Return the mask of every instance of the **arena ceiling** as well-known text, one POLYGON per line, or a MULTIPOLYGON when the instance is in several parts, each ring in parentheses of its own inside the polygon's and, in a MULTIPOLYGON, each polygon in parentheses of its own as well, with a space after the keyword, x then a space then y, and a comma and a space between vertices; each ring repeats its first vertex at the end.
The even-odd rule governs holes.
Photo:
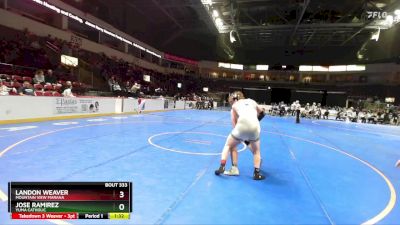
POLYGON ((344 60, 356 59, 356 53, 378 28, 375 20, 368 18, 367 11, 374 11, 383 12, 393 10, 400 7, 400 0, 112 0, 63 0, 106 21, 146 43, 166 52, 197 59, 226 60, 239 61, 244 63, 276 60, 302 61, 324 60, 324 56, 340 56, 344 60), (222 20, 221 26, 216 26, 214 10, 222 20), (230 40, 232 36, 237 40, 233 44, 230 40))

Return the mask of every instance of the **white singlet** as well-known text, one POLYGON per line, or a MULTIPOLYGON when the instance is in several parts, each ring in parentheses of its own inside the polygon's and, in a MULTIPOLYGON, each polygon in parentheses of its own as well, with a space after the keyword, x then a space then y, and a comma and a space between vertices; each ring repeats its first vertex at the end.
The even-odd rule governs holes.
POLYGON ((235 139, 243 141, 255 141, 259 140, 260 132, 260 125, 259 121, 257 117, 257 104, 254 100, 250 99, 241 99, 233 104, 232 109, 237 113, 238 117, 237 122, 231 134, 235 139))

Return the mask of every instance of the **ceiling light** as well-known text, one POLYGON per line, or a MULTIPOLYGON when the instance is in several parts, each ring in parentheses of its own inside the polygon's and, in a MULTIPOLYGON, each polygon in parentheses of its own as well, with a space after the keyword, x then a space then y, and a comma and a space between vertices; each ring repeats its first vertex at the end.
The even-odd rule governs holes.
POLYGON ((236 37, 235 39, 233 32, 234 32, 233 29, 230 33, 230 42, 232 43, 236 42, 236 37))
POLYGON ((310 65, 300 65, 299 67, 299 71, 312 71, 312 66, 310 65))
POLYGON ((375 4, 377 8, 382 8, 386 6, 386 4, 384 3, 377 3, 375 4))
POLYGON ((202 3, 205 5, 212 5, 212 0, 202 0, 202 3))
POLYGON ((256 65, 256 70, 265 70, 265 71, 269 69, 269 65, 256 65))
POLYGON ((329 71, 329 67, 323 66, 313 66, 312 69, 314 71, 320 72, 324 72, 329 71))
POLYGON ((215 19, 215 23, 217 27, 218 28, 222 28, 223 24, 223 20, 222 19, 218 17, 218 18, 215 19))
POLYGON ((345 70, 350 71, 364 71, 366 70, 366 66, 364 65, 347 65, 347 69, 345 70))
POLYGON ((218 11, 214 9, 213 12, 213 16, 215 17, 219 17, 219 12, 218 11))
POLYGON ((372 34, 371 39, 372 40, 378 41, 379 40, 380 32, 380 28, 378 28, 378 31, 376 33, 372 34))
POLYGON ((347 70, 347 66, 345 65, 337 65, 333 66, 329 66, 329 71, 332 72, 342 72, 347 70))
POLYGON ((388 15, 386 18, 386 23, 389 27, 393 25, 393 23, 394 19, 392 15, 388 15))

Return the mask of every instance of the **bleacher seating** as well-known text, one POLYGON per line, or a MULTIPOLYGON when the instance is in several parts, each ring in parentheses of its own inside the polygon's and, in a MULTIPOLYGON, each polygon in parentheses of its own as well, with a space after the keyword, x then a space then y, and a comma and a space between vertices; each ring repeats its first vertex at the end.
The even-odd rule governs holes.
POLYGON ((43 96, 53 96, 53 92, 51 91, 45 91, 43 94, 43 96))
POLYGON ((11 79, 14 81, 22 82, 23 80, 23 78, 21 76, 17 75, 12 75, 11 79))
POLYGON ((17 89, 21 87, 22 86, 21 83, 17 82, 12 82, 12 87, 16 88, 17 89))
MULTIPOLYGON (((103 77, 105 83, 111 76, 116 76, 123 93, 126 93, 135 82, 141 85, 141 92, 149 95, 153 94, 174 96, 178 92, 185 94, 202 91, 202 86, 205 82, 193 77, 173 74, 164 74, 137 66, 116 58, 110 58, 103 54, 97 54, 79 49, 73 49, 72 54, 87 62, 93 67, 88 70, 100 71, 95 75, 103 77), (147 82, 143 81, 143 74, 151 75, 151 81, 147 82), (184 89, 177 89, 177 83, 183 83, 184 89), (155 94, 155 90, 160 88, 164 91, 155 94), (128 80, 130 84, 128 88, 125 85, 128 80)), ((43 49, 50 44, 54 48, 59 49, 68 48, 69 42, 60 39, 49 37, 39 37, 27 31, 22 32, 7 28, 8 37, 4 36, 5 40, 0 45, 0 50, 10 48, 17 48, 17 58, 0 66, 0 73, 6 74, 2 79, 19 82, 27 81, 32 84, 32 79, 37 69, 41 69, 45 71, 49 68, 53 69, 56 79, 60 81, 57 83, 64 87, 66 81, 72 81, 73 91, 83 94, 89 85, 79 82, 77 78, 68 73, 69 69, 61 73, 57 70, 61 68, 59 63, 55 65, 51 65, 50 58, 43 49), (42 45, 42 49, 32 49, 30 45, 34 42, 42 45), (18 43, 24 43, 23 47, 18 43), (13 77, 5 77, 11 75, 13 77)), ((61 93, 61 87, 52 83, 52 87, 44 85, 43 90, 48 91, 56 91, 61 93)), ((213 84, 209 81, 208 87, 213 84)))
POLYGON ((35 96, 42 96, 45 94, 41 91, 35 91, 35 96))
POLYGON ((54 90, 53 86, 51 84, 48 84, 44 85, 44 90, 46 91, 50 91, 54 90))
POLYGON ((22 81, 29 81, 27 82, 32 83, 33 80, 32 77, 29 77, 25 76, 21 78, 24 80, 22 81))
POLYGON ((43 88, 44 87, 40 84, 34 84, 33 86, 35 90, 42 90, 43 88))

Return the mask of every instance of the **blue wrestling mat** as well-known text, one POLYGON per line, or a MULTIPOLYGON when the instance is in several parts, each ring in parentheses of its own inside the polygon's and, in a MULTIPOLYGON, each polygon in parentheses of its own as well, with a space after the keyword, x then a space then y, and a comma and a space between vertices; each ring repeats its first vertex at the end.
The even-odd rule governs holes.
POLYGON ((219 167, 219 155, 231 128, 229 112, 203 111, 192 110, 136 115, 128 115, 0 126, 0 224, 218 224, 400 224, 400 209, 396 201, 396 192, 400 187, 400 170, 393 166, 400 157, 400 127, 325 121, 304 120, 299 124, 295 124, 294 118, 267 117, 262 121, 261 152, 263 159, 262 171, 268 176, 264 181, 252 181, 253 166, 251 153, 243 145, 239 145, 239 163, 240 177, 215 176, 213 171, 219 167), (129 221, 94 220, 46 221, 12 221, 7 211, 7 185, 8 181, 133 181, 133 211, 129 221))

